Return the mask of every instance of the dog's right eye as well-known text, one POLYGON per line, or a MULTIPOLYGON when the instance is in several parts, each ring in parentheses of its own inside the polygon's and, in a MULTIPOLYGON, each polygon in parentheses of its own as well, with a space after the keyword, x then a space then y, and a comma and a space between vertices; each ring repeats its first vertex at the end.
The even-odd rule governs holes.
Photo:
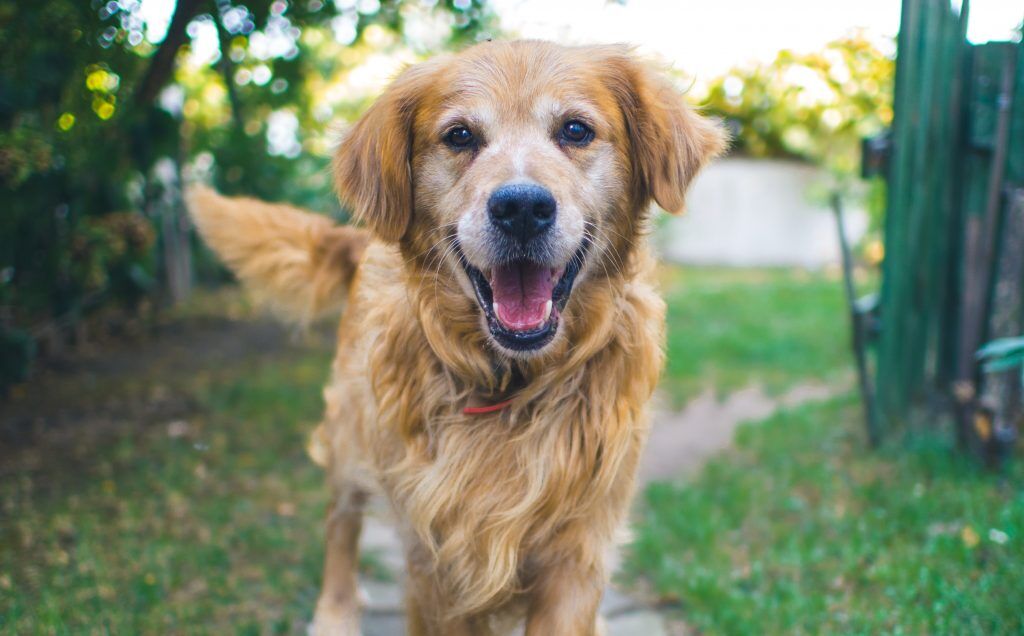
POLYGON ((444 137, 444 141, 453 148, 460 149, 469 148, 475 144, 476 138, 470 130, 464 126, 456 126, 447 132, 444 137))

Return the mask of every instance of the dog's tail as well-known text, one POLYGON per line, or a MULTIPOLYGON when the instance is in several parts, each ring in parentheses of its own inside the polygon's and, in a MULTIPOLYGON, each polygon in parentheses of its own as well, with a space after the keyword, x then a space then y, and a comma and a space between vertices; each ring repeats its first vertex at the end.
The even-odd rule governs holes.
POLYGON ((187 206, 201 236, 238 277, 259 302, 284 319, 306 325, 316 318, 341 307, 370 237, 365 229, 336 225, 325 216, 282 204, 273 204, 246 197, 225 197, 204 186, 192 186, 187 195, 187 206))

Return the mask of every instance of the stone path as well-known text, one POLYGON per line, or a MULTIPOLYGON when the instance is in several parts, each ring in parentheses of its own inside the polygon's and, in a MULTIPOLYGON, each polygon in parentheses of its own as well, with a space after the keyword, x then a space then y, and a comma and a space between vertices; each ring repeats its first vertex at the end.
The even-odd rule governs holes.
MULTIPOLYGON (((765 419, 777 410, 828 398, 836 393, 836 388, 819 384, 801 384, 779 397, 770 397, 759 385, 741 389, 721 401, 709 390, 689 403, 682 411, 674 412, 656 404, 650 439, 640 465, 640 488, 654 480, 678 479, 692 476, 712 456, 730 447, 736 428, 743 422, 765 419)), ((390 572, 389 581, 362 580, 367 603, 363 612, 363 636, 400 636, 405 633, 401 585, 403 564, 400 540, 384 508, 371 508, 366 516, 360 550, 390 572)), ((614 586, 609 586, 600 608, 606 622, 607 636, 676 636, 692 633, 679 620, 614 586)))

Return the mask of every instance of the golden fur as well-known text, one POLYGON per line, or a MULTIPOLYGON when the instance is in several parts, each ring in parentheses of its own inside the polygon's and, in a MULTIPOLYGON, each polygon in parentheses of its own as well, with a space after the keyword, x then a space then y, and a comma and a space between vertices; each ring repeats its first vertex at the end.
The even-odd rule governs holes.
POLYGON ((482 634, 496 628, 498 619, 525 609, 527 634, 594 634, 606 573, 605 559, 628 508, 639 454, 648 433, 645 408, 663 365, 664 307, 651 282, 652 259, 644 239, 652 198, 669 211, 680 212, 688 182, 725 143, 719 129, 690 110, 668 82, 621 47, 564 47, 541 42, 500 42, 480 44, 456 56, 438 58, 405 71, 342 140, 334 163, 340 195, 375 236, 366 246, 363 231, 333 227, 321 217, 246 199, 226 199, 204 189, 191 195, 192 213, 203 236, 249 286, 292 316, 309 317, 349 293, 330 381, 324 391, 327 412, 310 445, 313 457, 326 466, 334 497, 328 520, 327 564, 314 627, 320 633, 358 634, 355 556, 362 505, 369 493, 383 493, 397 513, 407 553, 409 631, 414 634, 482 634), (518 170, 552 189, 567 218, 578 214, 594 247, 564 310, 556 340, 534 355, 513 355, 490 342, 478 306, 448 248, 459 213, 472 222, 473 203, 518 170), (448 151, 437 142, 439 126, 453 110, 490 120, 489 154, 475 160, 448 151), (595 142, 585 150, 562 150, 547 141, 548 111, 586 112, 596 131, 595 142), (510 407, 487 415, 463 415, 466 405, 493 403, 511 397, 510 407))
POLYGON ((199 232, 260 302, 282 317, 305 325, 317 317, 340 307, 370 238, 367 232, 357 228, 336 226, 325 216, 308 213, 287 205, 271 204, 245 197, 226 199, 207 187, 195 186, 188 191, 187 202, 199 232))

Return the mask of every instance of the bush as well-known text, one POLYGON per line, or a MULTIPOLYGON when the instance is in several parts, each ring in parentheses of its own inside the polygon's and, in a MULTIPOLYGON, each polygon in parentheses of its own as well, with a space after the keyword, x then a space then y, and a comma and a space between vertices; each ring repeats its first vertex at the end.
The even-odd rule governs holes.
MULTIPOLYGON (((48 0, 44 10, 32 3, 0 3, 0 194, 5 206, 0 218, 0 341, 20 342, 46 324, 70 327, 98 297, 132 306, 157 288, 153 277, 161 271, 157 249, 161 214, 182 214, 178 181, 185 165, 200 164, 223 192, 249 194, 339 213, 327 177, 328 145, 305 143, 325 134, 332 118, 356 113, 365 94, 343 108, 322 98, 328 84, 382 48, 403 49, 406 23, 420 19, 446 25, 438 48, 480 36, 492 18, 479 1, 429 4, 384 0, 373 11, 331 2, 178 0, 164 40, 152 43, 138 0, 115 2, 48 0), (283 154, 270 146, 267 122, 276 112, 297 117, 297 143, 283 154), (200 63, 189 62, 190 45, 203 28, 214 28, 224 50, 200 63), (291 38, 293 45, 289 50, 269 50, 267 40, 291 38), (334 33, 341 22, 351 27, 343 42, 334 33)), ((25 376, 0 368, 0 386, 25 376)), ((23 356, 31 357, 31 348, 19 348, 23 356)))

